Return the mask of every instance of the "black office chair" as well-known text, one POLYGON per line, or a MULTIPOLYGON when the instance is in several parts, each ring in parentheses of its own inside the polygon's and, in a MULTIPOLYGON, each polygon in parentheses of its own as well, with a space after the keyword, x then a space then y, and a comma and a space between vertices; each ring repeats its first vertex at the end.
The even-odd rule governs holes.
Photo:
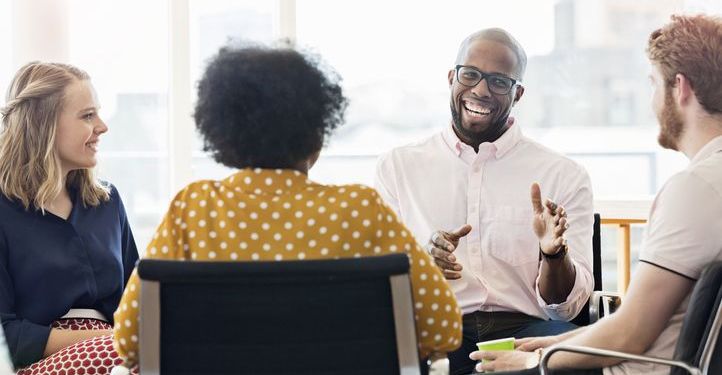
POLYGON ((549 373, 547 366, 549 358, 556 352, 564 351, 609 357, 621 358, 627 360, 656 363, 671 366, 671 375, 690 374, 722 374, 722 348, 720 332, 722 325, 722 262, 715 262, 708 266, 702 273, 693 290, 672 360, 635 355, 613 351, 577 346, 553 346, 545 352, 541 360, 540 367, 541 374, 549 373))
POLYGON ((141 282, 140 329, 140 369, 142 374, 369 374, 419 374, 419 363, 409 276, 409 259, 404 253, 386 256, 352 259, 269 262, 193 262, 141 260, 137 268, 141 282))
MULTIPOLYGON (((593 291, 602 291, 602 272, 601 249, 601 219, 599 214, 595 212, 594 216, 592 244, 593 256, 593 274, 594 282, 593 291)), ((586 326, 595 321, 597 316, 599 315, 597 306, 599 306, 595 299, 601 297, 597 294, 593 294, 575 318, 571 322, 579 326, 586 326)))

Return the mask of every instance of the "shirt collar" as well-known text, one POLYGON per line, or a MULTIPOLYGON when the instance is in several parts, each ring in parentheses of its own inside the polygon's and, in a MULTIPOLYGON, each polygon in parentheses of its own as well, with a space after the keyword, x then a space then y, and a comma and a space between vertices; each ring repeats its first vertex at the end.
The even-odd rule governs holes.
POLYGON ((223 180, 222 184, 232 189, 238 189, 255 194, 270 194, 281 195, 289 191, 295 191, 313 186, 317 184, 309 180, 306 175, 298 171, 289 169, 276 169, 246 168, 239 171, 223 180))
MULTIPOLYGON (((515 124, 515 119, 509 116, 508 121, 509 127, 505 133, 495 141, 491 143, 484 143, 480 145, 480 151, 486 147, 491 148, 491 154, 495 156, 497 159, 502 157, 520 141, 522 137, 522 133, 520 127, 515 124)), ((449 124, 442 133, 442 137, 444 141, 450 149, 458 157, 460 157, 463 149, 472 148, 459 139, 453 129, 453 125, 449 124)))
POLYGON ((710 141, 701 148, 691 160, 690 164, 694 164, 708 158, 708 157, 717 152, 722 151, 722 136, 718 136, 710 141))

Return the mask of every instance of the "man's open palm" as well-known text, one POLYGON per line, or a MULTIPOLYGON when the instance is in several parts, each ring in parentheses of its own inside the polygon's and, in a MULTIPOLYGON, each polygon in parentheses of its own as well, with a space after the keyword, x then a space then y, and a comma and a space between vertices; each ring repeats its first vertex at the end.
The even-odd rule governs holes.
POLYGON ((554 255, 564 246, 566 246, 566 241, 563 236, 568 226, 565 209, 548 199, 542 203, 540 187, 538 183, 533 183, 531 187, 531 199, 534 212, 533 217, 533 229, 539 240, 540 247, 541 251, 548 255, 554 255))

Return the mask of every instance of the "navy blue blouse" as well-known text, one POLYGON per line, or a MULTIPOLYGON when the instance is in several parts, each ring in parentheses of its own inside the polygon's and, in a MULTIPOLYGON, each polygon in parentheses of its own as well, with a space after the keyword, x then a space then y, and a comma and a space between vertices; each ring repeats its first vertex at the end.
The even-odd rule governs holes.
POLYGON ((0 192, 0 317, 13 360, 16 366, 25 366, 41 359, 50 333, 50 324, 73 308, 85 308, 98 310, 111 320, 120 300, 125 285, 139 257, 123 204, 116 189, 111 186, 110 200, 95 207, 85 207, 77 199, 73 199, 73 207, 67 221, 46 211, 45 215, 33 209, 26 211, 20 203, 8 199, 0 192))

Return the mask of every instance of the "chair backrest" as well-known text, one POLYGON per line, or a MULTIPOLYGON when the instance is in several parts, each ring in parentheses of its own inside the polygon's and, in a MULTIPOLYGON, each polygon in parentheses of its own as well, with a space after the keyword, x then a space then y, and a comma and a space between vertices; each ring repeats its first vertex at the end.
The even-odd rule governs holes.
POLYGON ((593 255, 593 268, 594 286, 593 290, 598 291, 603 290, 602 279, 602 271, 601 248, 601 219, 600 214, 596 213, 594 214, 593 231, 592 243, 593 255))
POLYGON ((287 374, 419 374, 419 365, 410 281, 408 275, 409 261, 405 253, 386 256, 350 259, 270 262, 190 262, 141 260, 137 269, 141 279, 140 328, 140 369, 142 374, 287 374))
MULTIPOLYGON (((602 291, 602 272, 601 249, 601 219, 600 214, 596 213, 594 215, 593 229, 592 246, 593 264, 592 262, 593 272, 594 284, 593 291, 602 291)), ((588 301, 576 317, 571 322, 579 326, 584 326, 589 325, 590 321, 589 307, 590 303, 588 301)))
MULTIPOLYGON (((705 268, 695 286, 689 301, 688 309, 685 315, 673 358, 700 368, 703 374, 722 374, 722 348, 720 330, 722 326, 722 307, 720 303, 722 299, 722 262, 715 262, 705 268)), ((684 370, 672 369, 672 374, 684 374, 684 370)))

